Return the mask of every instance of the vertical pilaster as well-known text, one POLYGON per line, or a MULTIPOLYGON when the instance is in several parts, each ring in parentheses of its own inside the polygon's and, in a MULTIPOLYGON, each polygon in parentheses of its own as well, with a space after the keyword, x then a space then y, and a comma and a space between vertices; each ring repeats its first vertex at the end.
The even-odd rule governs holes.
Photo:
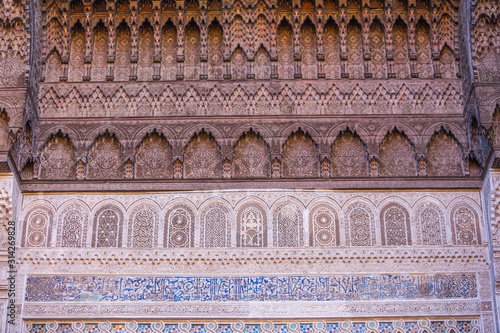
POLYGON ((386 21, 385 28, 386 51, 387 57, 387 74, 389 78, 395 78, 396 74, 394 70, 394 59, 393 36, 393 27, 394 23, 393 8, 393 0, 387 0, 385 10, 386 18, 385 16, 386 21))
POLYGON ((107 19, 108 31, 108 52, 107 57, 108 69, 106 77, 106 81, 114 81, 114 69, 116 53, 116 37, 115 14, 115 8, 114 1, 108 1, 107 9, 108 13, 107 19))
POLYGON ((161 51, 162 47, 161 42, 162 44, 161 9, 161 1, 155 0, 153 4, 153 17, 154 39, 153 62, 153 80, 160 80, 161 76, 161 56, 162 58, 161 51))
POLYGON ((301 28, 300 5, 300 0, 293 0, 292 16, 293 24, 293 45, 294 67, 294 79, 298 79, 302 78, 301 67, 301 55, 300 32, 301 28))
POLYGON ((230 3, 224 1, 223 6, 223 79, 231 79, 231 23, 232 19, 230 16, 230 3))
POLYGON ((247 68, 247 76, 246 74, 247 79, 255 79, 254 68, 255 46, 255 41, 254 28, 255 20, 254 9, 249 5, 246 10, 245 25, 248 37, 246 41, 247 68))
POLYGON ((364 66, 364 78, 372 78, 371 58, 370 35, 370 26, 371 22, 370 9, 370 0, 363 0, 362 7, 362 34, 363 44, 364 66))
POLYGON ((178 0, 176 1, 177 17, 177 58, 176 56, 177 62, 177 69, 176 80, 184 80, 184 64, 185 56, 184 52, 185 38, 184 12, 184 1, 178 0))
POLYGON ((203 0, 200 3, 200 79, 204 80, 208 78, 208 34, 207 1, 203 0))
POLYGON ((347 0, 339 0, 339 29, 340 47, 341 69, 341 78, 349 78, 348 67, 348 63, 347 40, 347 10, 346 12, 347 0))
POLYGON ((137 81, 137 69, 139 46, 139 37, 138 14, 138 0, 130 0, 130 18, 131 40, 131 45, 130 68, 130 75, 129 79, 132 81, 137 81))
POLYGON ((325 54, 324 47, 324 23, 323 10, 324 6, 322 0, 318 0, 316 3, 316 20, 317 42, 317 78, 324 78, 326 77, 324 69, 325 54))
POLYGON ((277 37, 277 5, 276 0, 274 0, 271 5, 271 8, 269 16, 270 24, 270 47, 271 69, 271 79, 278 79, 278 60, 277 37))
POLYGON ((409 55, 411 75, 412 78, 418 78, 419 75, 417 69, 417 63, 416 40, 416 19, 415 15, 416 5, 416 0, 409 0, 408 5, 408 39, 409 55))
POLYGON ((433 64, 434 74, 434 78, 441 78, 442 76, 439 58, 440 54, 439 49, 439 14, 438 5, 435 0, 431 0, 431 51, 433 64))
POLYGON ((93 48, 93 35, 92 12, 92 4, 90 0, 85 0, 84 7, 84 18, 85 40, 84 67, 84 72, 83 81, 89 81, 91 77, 92 58, 93 48))

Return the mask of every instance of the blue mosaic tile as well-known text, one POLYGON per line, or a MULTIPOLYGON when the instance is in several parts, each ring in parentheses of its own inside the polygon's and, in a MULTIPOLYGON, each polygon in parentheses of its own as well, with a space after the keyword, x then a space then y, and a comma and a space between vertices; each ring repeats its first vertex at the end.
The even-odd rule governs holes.
POLYGON ((300 333, 314 333, 313 325, 311 324, 300 324, 300 333))
POLYGON ((179 333, 179 330, 178 325, 165 325, 164 332, 165 333, 179 333))
POLYGON ((458 333, 465 333, 472 332, 472 325, 470 321, 458 321, 457 324, 458 333))
POLYGON ((193 325, 191 328, 190 333, 204 333, 206 332, 205 329, 204 325, 193 325))
POLYGON ((415 322, 406 322, 405 325, 405 333, 414 333, 418 332, 418 324, 415 322))
POLYGON ((219 325, 217 329, 217 333, 232 333, 232 330, 230 325, 219 325))
POLYGON ((270 277, 121 277, 83 276, 28 276, 25 298, 26 302, 68 302, 72 301, 113 302, 121 301, 176 302, 186 302, 197 301, 206 302, 251 301, 335 301, 429 299, 465 299, 477 297, 476 274, 440 274, 436 275, 388 275, 366 276, 306 276, 270 277))
POLYGON ((364 323, 354 323, 352 329, 352 333, 366 333, 367 331, 364 323))
POLYGON ((244 333, 259 333, 261 332, 260 327, 259 325, 246 325, 244 331, 244 333))
POLYGON ((326 325, 326 333, 339 333, 340 331, 339 324, 337 323, 330 323, 326 325))
POLYGON ((274 325, 273 333, 288 333, 288 329, 286 325, 274 325))
POLYGON ((392 333, 393 328, 392 327, 392 323, 380 323, 379 326, 379 333, 392 333))
POLYGON ((139 324, 137 329, 137 333, 152 333, 153 331, 150 324, 139 324))
POLYGON ((73 331, 70 324, 60 324, 59 323, 57 332, 60 333, 72 333, 73 331))
POLYGON ((30 332, 33 333, 42 333, 46 332, 45 328, 45 324, 34 324, 30 332))
POLYGON ((445 327, 444 322, 431 322, 431 332, 434 333, 444 333, 445 331, 445 327))

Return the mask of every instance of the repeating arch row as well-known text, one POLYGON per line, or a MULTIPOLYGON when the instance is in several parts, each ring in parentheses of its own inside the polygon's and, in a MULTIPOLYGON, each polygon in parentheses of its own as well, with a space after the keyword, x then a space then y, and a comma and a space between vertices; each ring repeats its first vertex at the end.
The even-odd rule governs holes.
POLYGON ((425 155, 417 155, 413 144, 406 134, 395 128, 386 134, 378 147, 378 154, 369 153, 366 143, 359 135, 348 128, 342 132, 330 143, 322 142, 323 148, 306 132, 299 128, 277 146, 274 138, 268 141, 251 128, 240 137, 232 147, 227 145, 221 147, 213 135, 202 128, 199 132, 195 133, 184 147, 173 147, 163 134, 158 133, 155 129, 145 135, 139 143, 131 147, 125 147, 112 132, 106 131, 98 137, 83 155, 77 156, 77 151, 70 138, 59 132, 48 139, 40 155, 38 168, 31 166, 39 179, 158 179, 179 178, 194 179, 217 178, 268 178, 272 177, 295 178, 380 176, 388 177, 415 176, 463 176, 470 170, 472 175, 478 175, 481 171, 480 164, 474 159, 469 160, 464 154, 462 146, 452 133, 442 128, 434 133, 427 145, 425 155), (134 151, 134 155, 126 156, 125 150, 134 151))
POLYGON ((479 216, 476 209, 466 201, 456 201, 446 213, 441 206, 431 201, 425 201, 411 208, 403 202, 387 200, 377 208, 362 200, 355 200, 341 208, 330 200, 316 200, 306 208, 294 198, 280 198, 270 207, 258 199, 246 198, 234 208, 224 200, 211 198, 197 208, 189 200, 178 199, 161 210, 155 202, 140 200, 126 210, 118 202, 108 201, 92 209, 74 200, 61 206, 57 211, 40 203, 27 211, 24 218, 22 247, 85 247, 176 248, 282 247, 291 248, 295 247, 382 246, 399 246, 422 245, 429 246, 460 245, 480 245, 482 241, 479 216))
POLYGON ((117 5, 100 0, 85 8, 81 1, 66 2, 52 1, 44 6, 43 61, 46 82, 66 81, 159 80, 239 79, 270 78, 290 79, 299 78, 335 78, 346 77, 357 78, 386 77, 408 78, 457 77, 456 55, 459 51, 455 41, 455 31, 458 24, 458 5, 449 0, 433 6, 427 1, 418 1, 411 7, 404 0, 391 3, 378 2, 367 5, 359 1, 351 1, 347 6, 337 1, 302 1, 298 6, 289 1, 274 3, 259 0, 252 4, 243 4, 239 1, 224 3, 212 1, 208 4, 196 1, 176 3, 169 1, 161 5, 146 1, 139 5, 122 2, 117 5), (389 50, 395 50, 392 58, 389 50), (130 55, 124 54, 128 47, 130 55))

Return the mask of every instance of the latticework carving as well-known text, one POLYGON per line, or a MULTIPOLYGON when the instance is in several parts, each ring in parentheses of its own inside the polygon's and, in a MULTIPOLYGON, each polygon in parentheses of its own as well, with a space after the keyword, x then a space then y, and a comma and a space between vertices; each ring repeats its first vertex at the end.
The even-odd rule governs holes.
POLYGON ((226 207, 218 203, 216 203, 209 206, 202 212, 200 221, 201 229, 201 237, 200 241, 202 247, 211 248, 222 248, 231 246, 231 223, 229 211, 226 207))
POLYGON ((149 205, 140 205, 133 210, 130 215, 128 234, 128 241, 129 247, 136 248, 152 248, 156 246, 158 236, 159 216, 155 208, 149 205))
POLYGON ((336 211, 326 204, 319 204, 312 208, 309 214, 309 245, 316 247, 331 247, 340 245, 340 239, 339 220, 336 211))
POLYGON ((357 203, 348 207, 344 215, 346 219, 346 242, 348 246, 371 246, 375 244, 375 230, 373 213, 369 207, 362 203, 357 203))
POLYGON ((57 242, 59 247, 68 247, 77 248, 86 246, 86 239, 88 227, 88 214, 83 208, 75 204, 73 204, 66 208, 59 214, 58 233, 58 238, 57 242))
POLYGON ((237 234, 236 243, 238 247, 267 247, 267 213, 258 203, 248 203, 239 208, 236 218, 237 218, 237 234))
POLYGON ((407 210, 402 206, 398 204, 389 204, 381 212, 380 220, 381 228, 382 245, 398 246, 403 245, 411 245, 412 243, 411 237, 410 220, 407 210))
POLYGON ((105 205, 94 214, 92 247, 104 248, 111 247, 122 247, 123 216, 123 214, 120 209, 113 205, 105 205))
POLYGON ((51 209, 42 206, 33 208, 27 212, 24 222, 23 239, 22 246, 29 247, 45 247, 50 245, 51 239, 51 232, 53 225, 53 217, 54 215, 51 209))
POLYGON ((467 204, 459 204, 452 209, 450 218, 452 230, 452 238, 453 244, 458 245, 476 245, 481 244, 481 235, 479 225, 479 219, 477 214, 471 206, 467 204))
POLYGON ((185 205, 180 204, 173 207, 166 213, 164 222, 165 224, 164 239, 163 243, 165 247, 172 248, 181 248, 194 247, 194 215, 192 209, 185 205))
POLYGON ((274 246, 279 247, 299 247, 303 242, 303 217, 300 209, 294 202, 286 202, 279 205, 275 210, 273 214, 273 236, 274 246))
POLYGON ((444 220, 444 214, 438 206, 432 203, 425 203, 418 208, 416 212, 416 220, 417 240, 418 244, 427 245, 442 245, 446 243, 446 234, 444 220))

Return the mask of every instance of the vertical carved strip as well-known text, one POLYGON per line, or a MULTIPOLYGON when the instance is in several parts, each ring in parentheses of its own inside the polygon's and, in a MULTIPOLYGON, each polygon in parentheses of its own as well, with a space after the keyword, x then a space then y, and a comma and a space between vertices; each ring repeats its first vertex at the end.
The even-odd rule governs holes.
POLYGON ((325 56, 324 39, 324 28, 323 5, 323 0, 318 0, 316 3, 316 14, 317 48, 317 78, 326 78, 324 67, 325 56))
POLYGON ((200 3, 200 79, 207 79, 208 77, 208 32, 207 11, 207 7, 206 0, 202 0, 200 3))
POLYGON ((362 9, 362 33, 363 47, 364 61, 364 78, 370 78, 373 76, 371 66, 371 59, 370 36, 370 25, 371 21, 370 10, 370 0, 363 0, 362 9))
POLYGON ((70 55, 70 35, 69 22, 68 3, 64 3, 62 6, 62 15, 61 19, 62 29, 62 39, 61 43, 62 55, 62 64, 61 71, 62 69, 60 80, 66 82, 68 79, 68 67, 70 55))
POLYGON ((435 0, 431 0, 431 49, 433 62, 434 76, 436 78, 441 78, 442 76, 440 68, 440 64, 439 39, 439 20, 438 5, 435 0))
POLYGON ((389 78, 395 78, 396 74, 394 70, 394 58, 393 35, 393 27, 394 23, 393 10, 393 4, 392 0, 387 0, 385 9, 386 19, 386 26, 385 35, 387 54, 387 72, 389 78))
POLYGON ((274 1, 271 6, 271 9, 269 17, 269 21, 271 26, 270 29, 270 47, 271 69, 271 79, 278 79, 278 61, 277 63, 278 58, 277 37, 277 16, 276 1, 274 1))
POLYGON ((107 19, 108 31, 108 56, 107 54, 108 71, 106 77, 106 81, 110 81, 114 80, 114 68, 116 52, 116 34, 114 4, 113 2, 108 2, 108 15, 107 19))
POLYGON ((161 63, 162 53, 161 55, 162 47, 162 41, 161 18, 161 2, 158 0, 154 0, 153 17, 154 40, 153 61, 153 80, 160 80, 161 76, 161 63))
POLYGON ((301 67, 301 56, 300 33, 301 28, 300 7, 300 0, 293 0, 293 7, 292 11, 293 17, 293 45, 294 67, 294 78, 298 79, 302 78, 301 67))
POLYGON ((415 14, 416 4, 416 0, 410 0, 408 3, 408 33, 409 53, 411 76, 413 78, 418 78, 417 62, 416 41, 416 19, 415 14))
POLYGON ((247 66, 247 76, 246 74, 247 79, 255 79, 254 68, 255 48, 254 44, 255 40, 254 30, 255 20, 254 10, 252 7, 248 7, 246 11, 246 17, 244 18, 247 37, 246 44, 247 66))
POLYGON ((184 13, 184 1, 176 0, 177 12, 177 23, 176 21, 177 27, 177 69, 176 80, 184 80, 184 50, 185 36, 184 13))
POLYGON ((137 81, 137 72, 138 52, 139 38, 138 15, 138 5, 137 0, 132 0, 130 3, 130 18, 131 38, 131 42, 130 73, 130 81, 137 81))
POLYGON ((347 41, 347 16, 346 7, 347 5, 346 0, 340 0, 339 3, 340 8, 339 11, 339 26, 340 46, 341 68, 341 78, 348 78, 349 74, 347 68, 348 64, 347 41))
POLYGON ((92 50, 93 52, 93 37, 92 16, 92 12, 91 1, 87 0, 84 6, 84 18, 85 40, 85 47, 84 64, 85 70, 83 80, 85 81, 89 81, 91 76, 92 50))
POLYGON ((223 41, 224 39, 223 46, 223 79, 231 79, 231 28, 230 5, 226 1, 223 5, 223 41))

